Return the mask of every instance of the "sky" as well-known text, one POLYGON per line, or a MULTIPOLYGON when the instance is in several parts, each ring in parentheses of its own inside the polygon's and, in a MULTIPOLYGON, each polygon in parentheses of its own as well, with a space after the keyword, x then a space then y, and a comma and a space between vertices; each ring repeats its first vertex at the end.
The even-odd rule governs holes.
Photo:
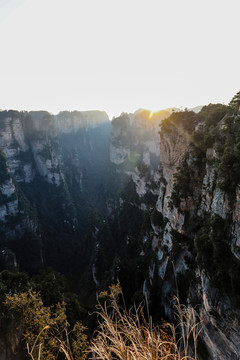
POLYGON ((142 107, 154 111, 171 107, 189 108, 210 103, 228 103, 236 92, 240 90, 240 50, 239 43, 240 25, 239 16, 240 0, 87 0, 0 0, 0 109, 37 110, 47 110, 54 113, 64 110, 105 110, 110 117, 118 115, 122 112, 132 112, 142 107))

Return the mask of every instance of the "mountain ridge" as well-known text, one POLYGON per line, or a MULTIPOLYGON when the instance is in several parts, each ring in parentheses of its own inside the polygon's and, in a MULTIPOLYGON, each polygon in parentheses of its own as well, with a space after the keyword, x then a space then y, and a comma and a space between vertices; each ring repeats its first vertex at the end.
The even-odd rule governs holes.
POLYGON ((193 307, 202 321, 200 359, 236 359, 240 350, 240 340, 237 334, 240 326, 239 249, 240 236, 239 185, 239 115, 229 107, 221 104, 208 104, 197 113, 189 110, 173 112, 169 114, 159 112, 151 122, 150 112, 144 110, 129 114, 124 113, 110 122, 104 114, 92 122, 77 113, 61 113, 59 129, 56 124, 56 117, 47 113, 20 113, 0 114, 0 170, 1 268, 28 270, 31 274, 47 264, 68 275, 81 297, 83 303, 94 302, 95 292, 105 288, 116 279, 120 279, 128 303, 147 298, 155 320, 163 316, 173 319, 171 304, 172 296, 177 292, 176 281, 181 301, 193 307), (81 126, 76 121, 78 115, 81 126))

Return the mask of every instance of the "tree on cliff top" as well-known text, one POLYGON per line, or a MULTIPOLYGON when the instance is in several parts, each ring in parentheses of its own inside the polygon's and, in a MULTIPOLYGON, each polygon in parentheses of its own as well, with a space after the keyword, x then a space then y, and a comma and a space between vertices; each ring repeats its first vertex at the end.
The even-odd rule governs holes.
POLYGON ((240 91, 238 91, 234 96, 230 102, 229 105, 233 108, 234 112, 234 113, 238 113, 240 106, 240 91))

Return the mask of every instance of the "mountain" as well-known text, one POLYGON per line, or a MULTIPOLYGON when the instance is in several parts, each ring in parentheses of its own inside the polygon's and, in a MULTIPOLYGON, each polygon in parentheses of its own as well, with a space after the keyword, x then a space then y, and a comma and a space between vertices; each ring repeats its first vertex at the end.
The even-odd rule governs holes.
POLYGON ((199 345, 199 359, 238 359, 240 351, 240 339, 239 334, 240 316, 240 236, 239 232, 240 216, 240 162, 239 115, 228 106, 220 104, 210 104, 196 111, 165 111, 153 114, 145 110, 139 110, 133 114, 123 113, 111 122, 104 112, 63 112, 55 116, 45 112, 0 112, 0 171, 1 269, 24 270, 34 275, 40 268, 50 266, 66 275, 70 285, 78 294, 82 304, 87 306, 94 305, 96 293, 118 279, 123 287, 127 305, 147 298, 155 322, 164 317, 173 321, 172 298, 177 292, 181 301, 194 309, 202 324, 199 345))
MULTIPOLYGON (((16 264, 16 259, 20 270, 35 271, 47 263, 57 267, 58 261, 63 267, 65 254, 60 244, 71 238, 70 242, 81 238, 81 234, 88 220, 84 213, 86 208, 92 206, 91 199, 97 192, 99 199, 97 206, 102 207, 104 196, 97 187, 101 187, 107 169, 103 172, 102 163, 109 164, 108 141, 110 134, 110 124, 107 114, 103 112, 65 112, 55 116, 45 112, 32 112, 2 111, 0 115, 1 180, 0 191, 1 197, 0 210, 1 232, 2 266, 8 262, 13 268, 16 264), (98 183, 91 182, 93 168, 95 173, 99 173, 99 179, 98 183), (80 209, 78 203, 83 203, 80 209), (48 255, 52 258, 48 262, 48 255), (54 250, 55 256, 51 255, 54 250)), ((94 207, 96 198, 94 196, 94 207)))

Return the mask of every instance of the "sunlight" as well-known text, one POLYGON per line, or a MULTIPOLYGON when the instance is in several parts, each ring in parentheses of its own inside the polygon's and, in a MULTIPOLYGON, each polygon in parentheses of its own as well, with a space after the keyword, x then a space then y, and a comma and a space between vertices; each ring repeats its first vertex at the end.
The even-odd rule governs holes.
POLYGON ((151 120, 154 114, 154 112, 152 110, 149 115, 148 119, 151 120))

